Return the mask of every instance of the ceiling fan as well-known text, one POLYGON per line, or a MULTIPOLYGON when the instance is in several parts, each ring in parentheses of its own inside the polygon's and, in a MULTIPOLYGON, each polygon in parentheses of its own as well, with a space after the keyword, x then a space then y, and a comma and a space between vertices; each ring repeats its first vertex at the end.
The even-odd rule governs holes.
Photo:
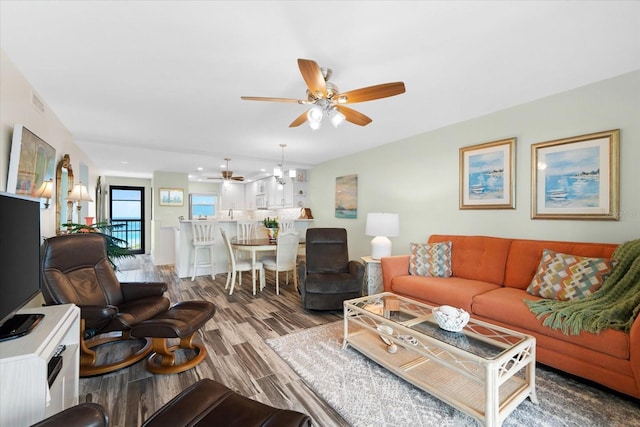
POLYGON ((225 158, 226 164, 226 170, 221 171, 221 177, 211 177, 208 179, 222 179, 226 181, 232 180, 239 181, 244 181, 245 178, 241 176, 233 176, 233 171, 229 170, 229 164, 230 158, 225 158))
POLYGON ((307 121, 313 130, 319 128, 323 116, 327 115, 335 127, 345 120, 354 124, 362 126, 368 125, 372 119, 361 113, 344 105, 399 95, 405 92, 404 82, 397 82, 375 85, 341 93, 336 85, 329 81, 333 71, 328 68, 320 68, 315 61, 306 59, 298 59, 298 65, 303 78, 308 88, 306 92, 306 99, 241 96, 242 100, 283 102, 287 102, 310 105, 309 109, 296 118, 288 127, 296 127, 307 121))

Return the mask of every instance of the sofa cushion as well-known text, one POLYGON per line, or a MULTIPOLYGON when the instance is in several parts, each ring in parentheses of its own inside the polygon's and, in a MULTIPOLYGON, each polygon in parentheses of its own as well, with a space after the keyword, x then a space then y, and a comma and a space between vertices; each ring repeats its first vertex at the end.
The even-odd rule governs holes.
POLYGON ((611 329, 606 329, 599 334, 595 334, 587 332, 582 332, 578 335, 566 335, 561 332, 542 325, 543 319, 537 319, 522 300, 537 300, 542 299, 529 294, 524 290, 504 287, 476 295, 473 299, 472 314, 524 329, 533 333, 540 334, 575 344, 582 347, 623 359, 629 359, 630 336, 624 332, 611 329))
POLYGON ((601 258, 584 257, 556 252, 545 248, 537 271, 527 290, 528 293, 549 299, 564 300, 577 300, 592 294, 599 289, 604 281, 610 274, 614 263, 611 259, 601 258))
MULTIPOLYGON (((618 245, 614 244, 600 243, 582 243, 550 241, 517 239, 512 241, 507 260, 504 282, 504 286, 518 288, 524 290, 529 286, 536 272, 541 259, 543 250, 548 249, 559 252, 581 256, 590 257, 610 258, 618 245)), ((454 275, 455 273, 455 259, 454 261, 454 275)))
POLYGON ((409 271, 410 275, 441 277, 451 277, 451 241, 446 242, 436 243, 431 244, 425 243, 410 243, 410 257, 409 271))
POLYGON ((499 286, 487 282, 453 277, 446 278, 404 275, 393 278, 391 284, 391 292, 411 298, 420 300, 435 306, 446 305, 462 308, 468 312, 471 312, 471 305, 473 296, 477 294, 498 288, 499 286))
POLYGON ((456 277, 493 283, 500 286, 504 280, 505 266, 511 241, 512 240, 503 238, 480 236, 437 235, 433 235, 429 237, 428 243, 452 241, 452 275, 456 277))

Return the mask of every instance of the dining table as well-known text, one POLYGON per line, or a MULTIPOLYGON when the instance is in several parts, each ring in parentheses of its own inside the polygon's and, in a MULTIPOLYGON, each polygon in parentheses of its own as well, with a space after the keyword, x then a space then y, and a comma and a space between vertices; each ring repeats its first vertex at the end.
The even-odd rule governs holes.
MULTIPOLYGON (((235 250, 249 252, 251 256, 252 274, 252 284, 255 295, 256 286, 255 267, 257 260, 257 252, 275 252, 277 249, 277 240, 273 240, 266 238, 246 238, 242 239, 235 237, 233 237, 230 242, 233 249, 235 250)), ((265 283, 260 283, 260 290, 264 289, 265 283)), ((304 239, 301 239, 299 244, 304 245, 304 239)))

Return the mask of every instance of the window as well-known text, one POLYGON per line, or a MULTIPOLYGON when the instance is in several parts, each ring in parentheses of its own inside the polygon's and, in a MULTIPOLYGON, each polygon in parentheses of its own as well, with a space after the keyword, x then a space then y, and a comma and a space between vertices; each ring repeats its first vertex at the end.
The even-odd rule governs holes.
POLYGON ((144 201, 144 187, 114 186, 110 186, 110 217, 113 227, 111 234, 115 237, 126 241, 128 249, 133 253, 140 254, 145 252, 144 201))
POLYGON ((216 211, 217 195, 210 193, 194 193, 189 195, 189 205, 190 209, 189 214, 189 219, 207 218, 211 218, 215 217, 216 211))

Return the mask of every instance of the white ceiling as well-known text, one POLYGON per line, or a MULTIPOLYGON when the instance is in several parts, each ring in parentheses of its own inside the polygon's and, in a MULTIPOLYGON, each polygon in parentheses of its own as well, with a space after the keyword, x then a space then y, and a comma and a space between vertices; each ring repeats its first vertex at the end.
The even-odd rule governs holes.
POLYGON ((237 175, 254 176, 261 166, 269 170, 282 158, 280 144, 285 144, 286 166, 306 167, 590 83, 640 69, 640 1, 539 2, 471 1, 342 1, 338 2, 276 1, 0 1, 0 46, 72 133, 78 145, 106 175, 149 177, 153 171, 193 172, 201 165, 210 176, 219 176, 224 157, 231 157, 230 169, 237 175), (335 130, 327 121, 319 131, 312 131, 306 124, 296 128, 287 127, 306 107, 298 104, 242 101, 240 95, 295 98, 304 98, 306 87, 297 66, 297 58, 311 59, 334 71, 331 81, 344 91, 387 82, 404 81, 407 93, 351 106, 374 119, 366 128, 347 123, 335 130))

